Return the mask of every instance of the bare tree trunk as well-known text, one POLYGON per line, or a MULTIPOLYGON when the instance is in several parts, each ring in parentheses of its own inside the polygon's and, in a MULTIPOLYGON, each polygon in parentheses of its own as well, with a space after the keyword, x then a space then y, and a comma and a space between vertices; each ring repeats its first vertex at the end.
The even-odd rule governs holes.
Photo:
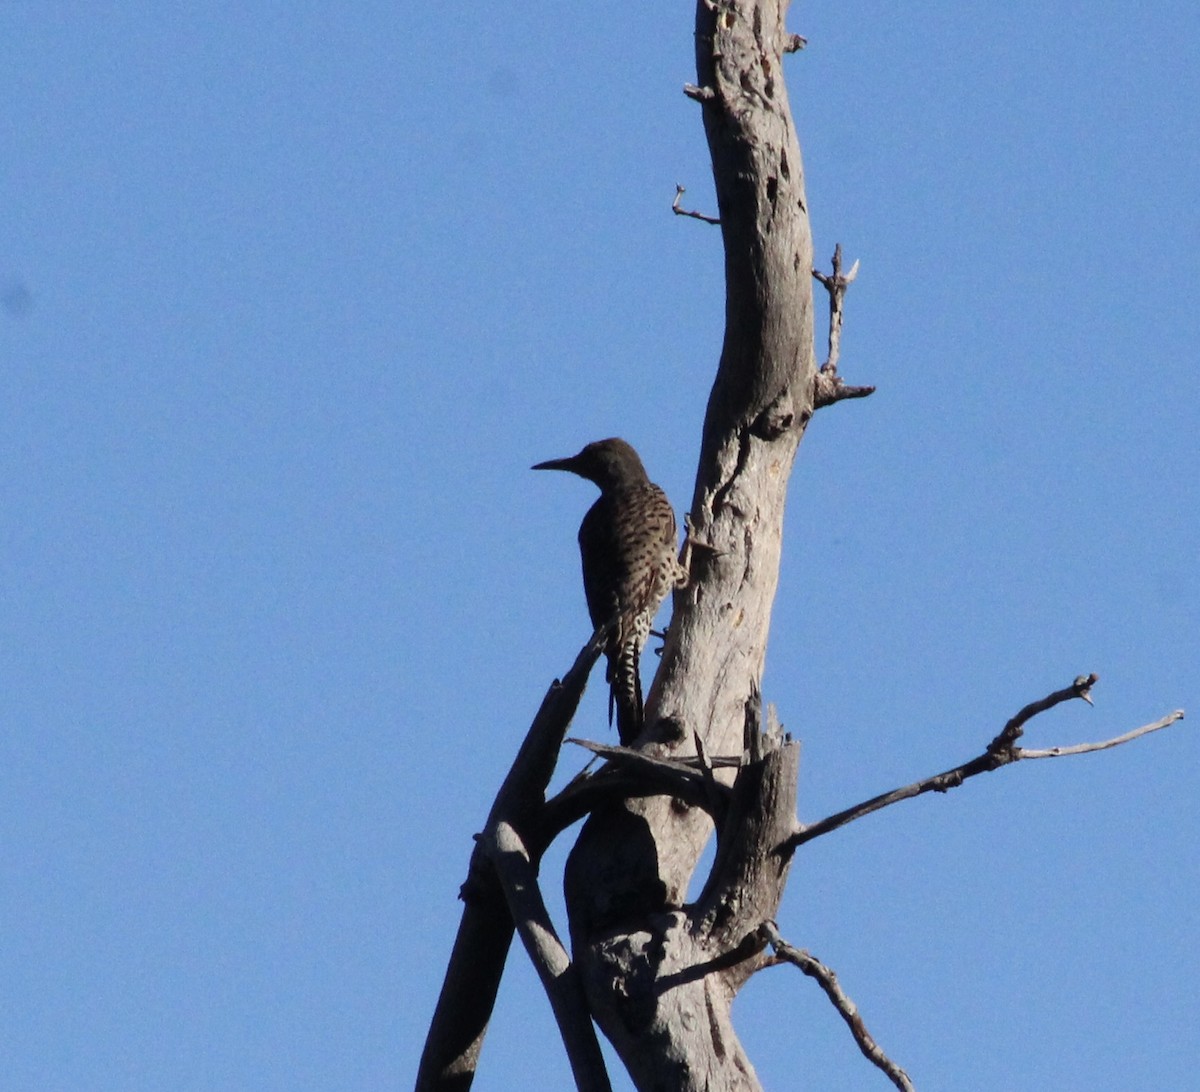
POLYGON ((683 907, 685 892, 712 824, 707 813, 662 795, 616 803, 592 813, 568 861, 566 889, 574 954, 594 1016, 617 1049, 639 1087, 682 1090, 758 1088, 754 1072, 732 1029, 728 1012, 735 993, 756 966, 764 941, 756 931, 777 909, 791 853, 776 853, 794 827, 797 748, 775 733, 759 736, 758 693, 778 576, 786 489, 796 450, 813 411, 818 371, 813 341, 812 252, 801 157, 781 70, 782 56, 797 44, 784 28, 786 5, 778 0, 737 0, 719 5, 699 0, 696 17, 697 84, 688 93, 701 104, 713 165, 724 245, 727 294, 725 341, 707 410, 691 515, 696 538, 710 548, 695 552, 690 587, 676 595, 669 636, 647 704, 648 729, 641 746, 672 757, 695 755, 698 736, 707 755, 741 754, 747 741, 759 756, 739 770, 710 882, 695 906, 683 907))

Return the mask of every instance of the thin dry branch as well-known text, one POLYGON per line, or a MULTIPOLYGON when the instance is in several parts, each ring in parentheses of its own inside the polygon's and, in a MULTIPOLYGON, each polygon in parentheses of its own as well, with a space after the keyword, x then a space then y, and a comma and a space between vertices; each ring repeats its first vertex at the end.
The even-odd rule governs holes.
POLYGON ((768 922, 761 928, 776 955, 775 962, 786 962, 795 965, 806 975, 815 979, 844 1020, 864 1056, 881 1070, 901 1092, 914 1092, 914 1087, 906 1072, 887 1057, 868 1031, 856 1005, 841 987, 834 972, 806 951, 794 947, 783 940, 773 922, 768 922))
POLYGON ((686 190, 682 185, 676 184, 676 194, 672 204, 672 211, 677 215, 690 217, 712 225, 720 225, 720 219, 712 217, 694 210, 688 210, 681 207, 681 199, 686 190))
POLYGON ((812 271, 813 277, 819 281, 827 290, 830 302, 830 318, 828 340, 828 357, 819 370, 826 373, 836 374, 840 355, 840 341, 844 315, 844 299, 849 286, 856 278, 861 264, 856 259, 848 273, 842 274, 842 249, 840 243, 835 246, 835 250, 832 260, 832 274, 826 274, 816 269, 812 271))
POLYGON ((637 764, 655 765, 665 769, 682 771, 692 774, 708 769, 740 767, 744 761, 743 756, 723 755, 712 756, 686 755, 680 757, 664 758, 636 748, 598 742, 574 737, 567 737, 564 742, 579 746, 598 756, 615 761, 626 761, 637 764))
POLYGON ((802 825, 789 841, 788 846, 793 850, 806 842, 892 804, 932 791, 945 792, 960 785, 969 778, 1029 758, 1058 757, 1108 749, 1165 727, 1183 718, 1183 710, 1178 710, 1156 722, 1102 742, 1038 750, 1026 750, 1016 746, 1026 723, 1034 716, 1070 699, 1079 698, 1091 704, 1090 691, 1098 677, 1093 673, 1078 678, 1069 686, 1027 705, 1011 719, 982 755, 951 769, 867 800, 812 824, 802 825))
POLYGON ((1036 750, 1020 748, 1020 759, 1035 759, 1059 757, 1096 752, 1117 746, 1166 727, 1184 718, 1185 714, 1183 710, 1177 710, 1157 721, 1108 740, 1090 743, 1036 750))
POLYGON ((855 279, 859 270, 859 263, 856 259, 849 272, 842 274, 842 247, 837 243, 832 260, 832 274, 826 274, 814 268, 811 275, 827 289, 829 297, 828 357, 818 370, 814 382, 814 409, 842 400, 865 397, 874 392, 874 386, 847 386, 839 375, 840 344, 844 315, 844 299, 849 286, 855 279))
MULTIPOLYGON (((729 789, 719 783, 713 786, 700 768, 697 759, 668 759, 635 749, 568 737, 565 742, 575 744, 610 762, 595 773, 583 772, 547 801, 538 818, 536 838, 538 850, 542 851, 567 827, 605 803, 659 795, 672 797, 705 810, 716 820, 720 819, 727 805, 729 789)), ((716 758, 713 765, 732 767, 740 765, 740 759, 716 758)))

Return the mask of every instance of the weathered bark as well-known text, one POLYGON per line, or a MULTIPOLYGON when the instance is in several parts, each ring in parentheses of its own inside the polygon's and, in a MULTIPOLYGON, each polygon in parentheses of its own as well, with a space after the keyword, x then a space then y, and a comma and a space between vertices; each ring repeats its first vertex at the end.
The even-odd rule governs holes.
POLYGON ((721 824, 717 857, 707 886, 694 905, 668 907, 630 919, 601 934, 575 941, 575 958, 583 977, 592 1013, 617 1050, 638 1088, 731 1090, 759 1088, 752 1065, 733 1030, 729 1010, 738 989, 764 963, 765 924, 775 918, 791 858, 788 839, 795 829, 794 807, 799 748, 776 731, 760 737, 754 727, 753 749, 739 770, 726 816, 721 824))
MULTIPOLYGON (((812 251, 800 153, 781 72, 781 56, 795 44, 783 25, 787 5, 776 0, 738 0, 718 6, 699 0, 696 23, 697 87, 689 91, 702 108, 715 179, 725 254, 727 326, 717 376, 708 404, 691 513, 694 534, 707 548, 695 552, 690 587, 677 595, 662 663, 647 700, 647 727, 641 745, 674 756, 693 754, 696 734, 710 755, 742 752, 747 717, 757 720, 757 698, 779 568, 786 489, 797 447, 812 413, 817 372, 812 319, 812 251)), ((794 829, 796 748, 774 735, 764 754, 739 770, 712 877, 697 905, 683 907, 684 894, 712 825, 705 812, 663 795, 615 803, 592 814, 568 860, 566 887, 573 950, 594 1015, 640 1087, 667 1089, 730 1089, 759 1087, 728 1020, 732 997, 756 964, 756 930, 779 906, 790 851, 778 852, 794 829)), ((756 728, 748 737, 755 748, 761 739, 756 728)))

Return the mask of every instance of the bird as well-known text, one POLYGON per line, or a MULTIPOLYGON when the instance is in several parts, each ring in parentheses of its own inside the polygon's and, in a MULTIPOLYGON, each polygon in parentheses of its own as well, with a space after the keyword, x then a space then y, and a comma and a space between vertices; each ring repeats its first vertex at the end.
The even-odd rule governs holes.
POLYGON ((585 595, 592 624, 596 629, 611 625, 605 644, 607 663, 606 680, 610 686, 609 723, 615 710, 620 743, 628 744, 641 732, 644 716, 639 660, 659 607, 671 588, 686 586, 688 573, 677 557, 675 516, 665 492, 650 480, 635 449, 623 439, 611 438, 590 443, 574 456, 537 463, 532 469, 569 471, 598 485, 601 495, 584 516, 578 534, 585 595))

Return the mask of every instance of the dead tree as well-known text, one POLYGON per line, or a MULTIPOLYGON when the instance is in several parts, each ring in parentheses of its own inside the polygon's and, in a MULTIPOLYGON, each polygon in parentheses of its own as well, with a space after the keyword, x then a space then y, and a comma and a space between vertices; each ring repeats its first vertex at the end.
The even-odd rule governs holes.
POLYGON ((646 701, 646 728, 630 748, 589 745, 607 761, 547 801, 544 794, 570 721, 605 637, 598 631, 560 682, 553 683, 479 836, 462 894, 466 906, 416 1083, 420 1090, 460 1090, 471 1083, 513 932, 518 933, 546 988, 579 1089, 609 1088, 594 1026, 609 1038, 639 1089, 758 1089, 757 1078, 732 1026, 729 1006, 745 981, 767 965, 789 962, 816 979, 842 1014, 862 1052, 900 1089, 913 1087, 904 1071, 882 1053, 830 970, 780 937, 774 923, 794 853, 805 843, 864 814, 930 790, 943 791, 1015 761, 1110 746, 1174 722, 1182 712, 1101 745, 1033 752, 1018 746, 1027 719, 1065 700, 1090 697, 1094 674, 1023 708, 971 761, 803 827, 795 818, 799 748, 762 709, 759 689, 779 568, 784 505, 792 461, 814 411, 873 390, 845 385, 838 372, 842 303, 857 267, 843 273, 840 248, 828 274, 815 271, 801 157, 783 78, 782 59, 804 44, 784 28, 787 0, 698 0, 696 16, 697 82, 684 88, 702 112, 716 187, 718 216, 685 211, 677 193, 674 211, 720 224, 725 253, 726 325, 718 370, 707 407, 689 525, 695 548, 689 587, 676 593, 662 660, 646 701), (585 814, 587 819, 568 860, 565 877, 571 954, 554 929, 539 891, 540 856, 558 833, 585 814), (814 338, 813 276, 829 293, 828 355, 820 364, 814 338), (684 902, 702 850, 715 828, 718 846, 711 872, 696 902, 684 902))

